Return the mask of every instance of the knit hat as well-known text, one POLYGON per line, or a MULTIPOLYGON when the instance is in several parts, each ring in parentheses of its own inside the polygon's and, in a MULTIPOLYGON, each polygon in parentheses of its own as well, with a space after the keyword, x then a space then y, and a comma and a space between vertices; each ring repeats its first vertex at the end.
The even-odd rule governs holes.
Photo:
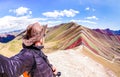
POLYGON ((34 43, 39 41, 44 37, 46 28, 47 28, 47 24, 46 26, 41 26, 38 22, 33 24, 28 25, 27 29, 26 30, 25 35, 23 37, 23 42, 26 46, 30 46, 34 44, 36 44, 34 43))

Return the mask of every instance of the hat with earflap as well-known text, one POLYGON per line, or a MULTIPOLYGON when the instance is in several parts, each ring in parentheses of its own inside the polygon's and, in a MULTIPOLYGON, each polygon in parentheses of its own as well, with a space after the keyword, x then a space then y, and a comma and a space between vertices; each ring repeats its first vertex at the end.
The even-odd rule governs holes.
POLYGON ((47 28, 47 25, 45 26, 40 25, 38 22, 33 24, 28 25, 27 29, 26 30, 25 34, 23 38, 23 41, 24 45, 29 46, 33 45, 34 43, 35 45, 35 42, 39 41, 44 37, 46 28, 47 28))

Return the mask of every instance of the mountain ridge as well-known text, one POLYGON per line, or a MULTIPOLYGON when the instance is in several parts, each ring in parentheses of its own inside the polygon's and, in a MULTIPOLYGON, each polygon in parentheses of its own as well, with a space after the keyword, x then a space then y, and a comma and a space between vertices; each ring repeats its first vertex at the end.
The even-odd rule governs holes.
MULTIPOLYGON (((18 34, 22 34, 20 33, 24 32, 23 28, 22 30, 15 30, 8 32, 0 33, 0 38, 1 38, 0 42, 3 43, 6 43, 12 40, 16 37, 20 35, 18 34), (5 40, 5 42, 3 42, 5 38, 6 39, 8 39, 10 38, 6 36, 9 35, 14 36, 14 38, 9 40, 5 40), (3 37, 3 35, 4 35, 4 36, 3 37)), ((114 35, 120 35, 120 30, 111 30, 108 28, 106 29, 91 29, 93 30, 103 34, 114 35)), ((61 25, 68 24, 66 23, 62 23, 60 24, 52 27, 48 27, 48 29, 53 30, 51 29, 55 29, 61 26, 61 25)), ((74 25, 79 26, 85 27, 81 25, 77 25, 79 24, 72 22, 70 22, 68 23, 72 25, 71 26, 73 25, 76 26, 74 25)), ((87 28, 86 26, 85 28, 87 28)), ((68 28, 69 28, 69 27, 68 26, 68 28)))

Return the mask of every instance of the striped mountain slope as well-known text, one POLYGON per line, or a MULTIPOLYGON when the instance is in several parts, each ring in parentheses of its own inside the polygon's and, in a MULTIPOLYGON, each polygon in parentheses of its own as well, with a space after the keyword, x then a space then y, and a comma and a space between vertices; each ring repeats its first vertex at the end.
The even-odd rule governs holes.
POLYGON ((48 32, 46 36, 46 46, 49 50, 52 49, 69 49, 82 45, 84 45, 94 52, 94 53, 103 57, 111 61, 114 61, 120 63, 120 35, 116 35, 111 33, 108 33, 104 31, 104 32, 96 30, 93 30, 82 26, 72 22, 68 23, 62 24, 56 27, 51 30, 48 29, 48 32))

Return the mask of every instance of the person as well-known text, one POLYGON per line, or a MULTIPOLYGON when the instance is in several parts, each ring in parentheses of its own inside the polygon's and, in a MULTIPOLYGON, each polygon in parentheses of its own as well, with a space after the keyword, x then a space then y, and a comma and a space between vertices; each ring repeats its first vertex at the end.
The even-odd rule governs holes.
POLYGON ((46 55, 42 52, 42 48, 44 48, 43 43, 43 39, 45 35, 45 28, 48 26, 41 26, 38 22, 33 24, 32 24, 28 26, 25 32, 25 35, 23 37, 23 44, 22 42, 23 49, 16 55, 9 58, 6 57, 2 55, 0 55, 0 77, 21 77, 19 76, 25 72, 30 76, 28 77, 54 77, 55 74, 57 74, 57 71, 55 67, 51 64, 50 64, 49 60, 48 60, 46 55))

